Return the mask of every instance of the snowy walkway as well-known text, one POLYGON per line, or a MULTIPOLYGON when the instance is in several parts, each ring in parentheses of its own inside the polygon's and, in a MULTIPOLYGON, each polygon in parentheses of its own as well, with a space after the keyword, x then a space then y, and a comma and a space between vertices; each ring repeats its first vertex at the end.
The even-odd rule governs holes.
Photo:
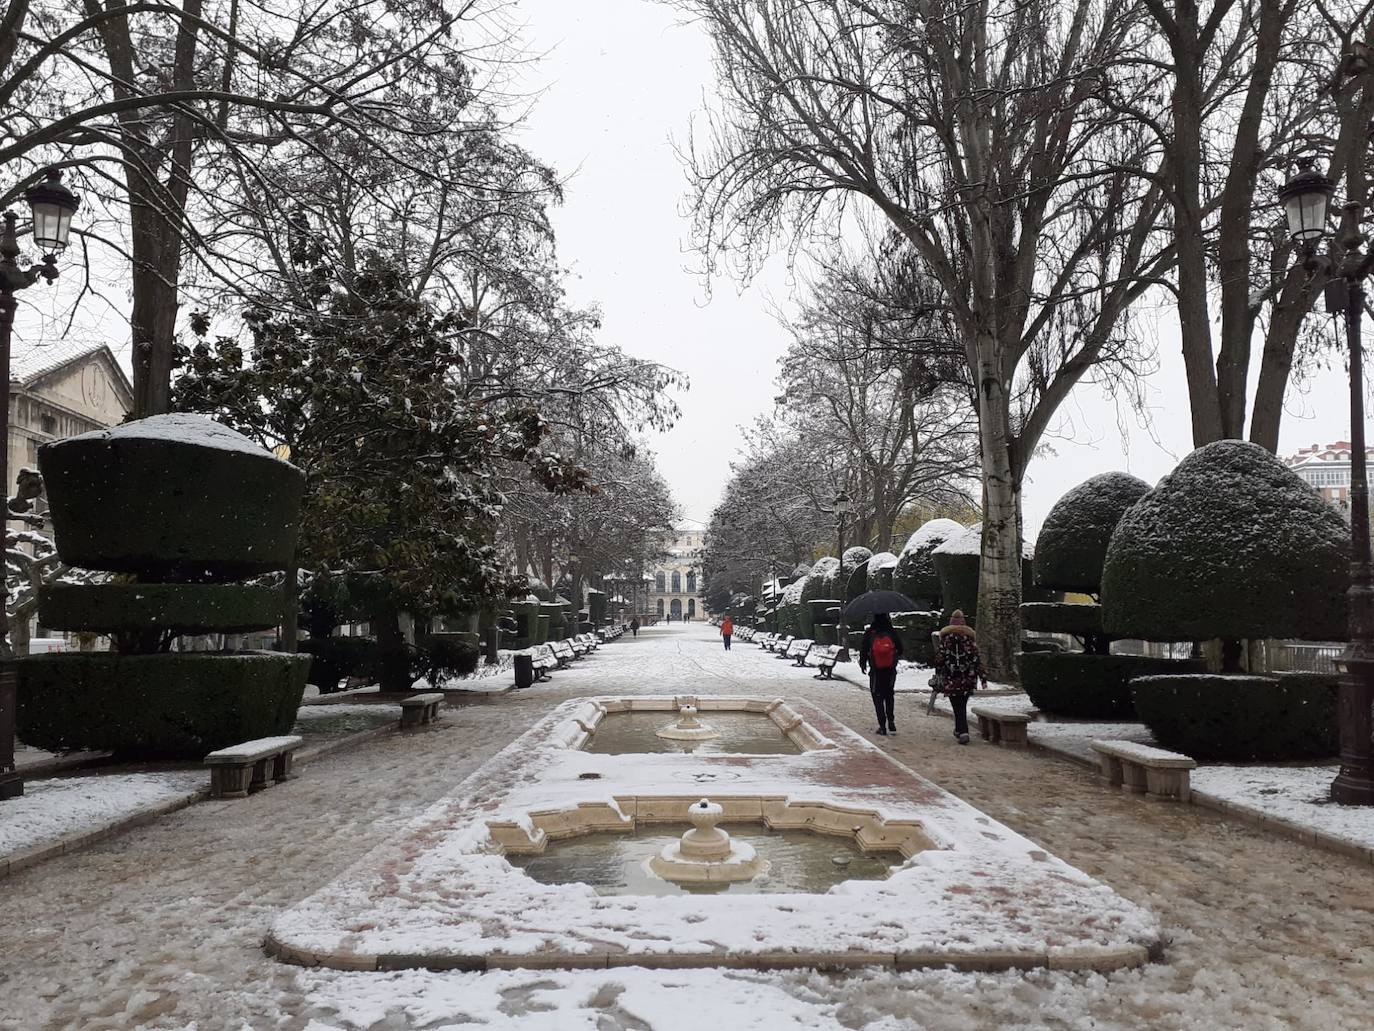
POLYGON ((913 698, 899 698, 899 736, 883 745, 902 761, 1157 914, 1171 940, 1167 963, 1111 976, 1050 973, 984 975, 943 972, 850 974, 641 971, 457 974, 356 974, 301 970, 267 959, 259 946, 272 917, 339 874, 564 698, 601 693, 774 693, 808 698, 863 732, 873 720, 866 694, 842 682, 826 683, 745 643, 726 655, 708 626, 652 628, 605 647, 550 683, 482 705, 450 710, 441 730, 391 737, 313 762, 298 779, 245 801, 200 804, 74 855, 54 859, 1 883, 0 1029, 195 1028, 199 1031, 442 1028, 657 1029, 898 1028, 1212 1029, 1365 1028, 1368 985, 1374 980, 1374 884, 1365 865, 1234 824, 1195 807, 1163 804, 1109 790, 1088 770, 982 744, 957 747, 945 717, 926 717, 913 698))

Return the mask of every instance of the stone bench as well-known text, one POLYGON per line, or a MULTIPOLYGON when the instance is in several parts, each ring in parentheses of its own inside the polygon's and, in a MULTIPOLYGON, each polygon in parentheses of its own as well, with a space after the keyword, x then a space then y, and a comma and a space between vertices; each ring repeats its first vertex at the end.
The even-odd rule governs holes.
POLYGON ((980 734, 985 740, 1014 747, 1027 747, 1029 743, 1027 725, 1033 720, 1033 716, 1027 712, 990 705, 979 704, 970 706, 969 710, 978 720, 980 734))
POLYGON ((428 692, 410 696, 401 700, 401 719, 400 724, 403 729, 417 727, 437 720, 439 706, 445 701, 443 692, 428 692))
POLYGON ((255 740, 217 750, 206 755, 203 762, 210 767, 211 777, 210 793, 213 798, 240 798, 286 780, 290 776, 294 751, 302 745, 302 738, 296 734, 255 740))
POLYGON ((1190 771, 1196 767, 1196 762, 1188 756, 1136 742, 1120 740, 1094 740, 1090 745, 1099 756, 1101 772, 1111 784, 1123 786, 1129 791, 1186 802, 1191 798, 1190 771))
POLYGON ((838 646, 819 646, 811 648, 810 657, 819 671, 815 676, 816 679, 834 679, 833 670, 841 655, 842 649, 838 646))

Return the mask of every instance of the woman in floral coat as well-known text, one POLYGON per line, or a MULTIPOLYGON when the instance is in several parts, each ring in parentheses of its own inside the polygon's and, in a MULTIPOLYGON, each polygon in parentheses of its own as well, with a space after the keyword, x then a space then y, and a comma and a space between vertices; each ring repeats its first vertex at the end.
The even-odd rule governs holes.
POLYGON ((974 630, 968 626, 962 610, 956 610, 951 614, 950 624, 939 631, 939 645, 935 660, 935 667, 943 682, 941 690, 948 695, 954 712, 955 722, 954 733, 959 743, 965 745, 969 742, 967 707, 969 697, 979 683, 986 689, 987 680, 978 652, 974 630))

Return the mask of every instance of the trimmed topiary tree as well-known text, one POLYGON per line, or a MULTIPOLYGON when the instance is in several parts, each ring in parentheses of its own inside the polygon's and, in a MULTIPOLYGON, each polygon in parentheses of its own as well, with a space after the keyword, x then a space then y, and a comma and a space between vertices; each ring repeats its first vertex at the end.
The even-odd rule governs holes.
POLYGON ((872 556, 866 565, 866 574, 867 590, 893 590, 893 574, 898 563, 898 556, 890 552, 883 552, 872 556))
POLYGON ((846 590, 843 594, 837 590, 835 597, 854 598, 868 590, 867 581, 867 564, 873 554, 867 547, 855 546, 846 549, 843 555, 841 575, 846 590))
MULTIPOLYGON (((1183 660, 1130 655, 1021 651, 1017 657, 1021 684, 1035 706, 1043 712, 1079 719, 1134 720, 1137 716, 1133 703, 1132 686, 1134 678, 1164 674, 1202 673, 1206 666, 1201 660, 1183 660)), ((1096 606, 1065 606, 1091 610, 1096 606)))
POLYGON ((814 638, 814 631, 811 614, 807 603, 817 599, 837 597, 836 582, 840 563, 833 557, 827 556, 818 560, 811 568, 811 572, 801 581, 802 587, 799 600, 803 603, 798 616, 800 636, 807 638, 814 638))
POLYGON ((1038 586, 1097 596, 1101 588, 1104 562, 1111 537, 1124 513, 1151 489, 1146 482, 1127 473, 1109 472, 1088 479, 1063 495, 1048 514, 1037 539, 1033 564, 1034 581, 1038 586))
POLYGON ((934 563, 933 551, 951 539, 964 534, 966 529, 962 524, 950 519, 941 518, 927 521, 911 535, 898 558, 891 577, 891 587, 916 602, 930 605, 932 609, 940 606, 942 597, 940 579, 934 563))

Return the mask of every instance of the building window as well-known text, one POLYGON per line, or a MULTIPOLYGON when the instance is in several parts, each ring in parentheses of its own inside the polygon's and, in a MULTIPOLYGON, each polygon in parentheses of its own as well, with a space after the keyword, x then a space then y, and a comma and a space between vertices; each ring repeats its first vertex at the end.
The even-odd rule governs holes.
POLYGON ((663 617, 665 608, 663 599, 659 598, 656 602, 656 613, 659 618, 663 617))
POLYGON ((46 434, 53 435, 57 434, 58 425, 57 418, 50 414, 45 413, 40 416, 40 427, 42 432, 46 434))
POLYGON ((681 575, 679 571, 673 571, 671 575, 672 589, 672 593, 681 593, 681 575))
POLYGON ((689 617, 694 617, 696 614, 695 598, 689 598, 688 600, 687 613, 689 617))
POLYGON ((696 575, 694 571, 689 571, 686 578, 687 586, 687 592, 691 594, 695 594, 697 590, 696 581, 696 575))
POLYGON ((664 572, 660 571, 656 573, 656 589, 658 593, 663 593, 665 590, 665 576, 664 572))

